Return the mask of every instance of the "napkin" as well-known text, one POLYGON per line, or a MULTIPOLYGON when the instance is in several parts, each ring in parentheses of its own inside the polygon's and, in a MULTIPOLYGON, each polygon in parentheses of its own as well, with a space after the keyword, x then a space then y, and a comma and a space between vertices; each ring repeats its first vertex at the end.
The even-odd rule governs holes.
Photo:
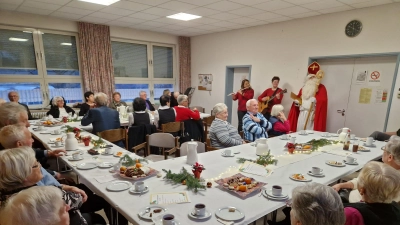
POLYGON ((114 180, 117 179, 117 178, 112 175, 106 175, 102 176, 97 176, 93 178, 100 183, 106 183, 114 180))
POLYGON ((335 155, 343 156, 347 156, 352 155, 352 153, 348 151, 340 150, 323 150, 322 152, 335 155))

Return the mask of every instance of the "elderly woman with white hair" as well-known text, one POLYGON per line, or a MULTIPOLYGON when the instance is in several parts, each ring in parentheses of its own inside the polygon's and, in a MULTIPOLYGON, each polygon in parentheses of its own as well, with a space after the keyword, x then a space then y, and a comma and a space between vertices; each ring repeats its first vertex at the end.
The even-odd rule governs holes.
POLYGON ((297 187, 293 189, 292 196, 292 208, 290 214, 291 225, 343 225, 345 222, 345 217, 343 209, 343 205, 341 201, 340 196, 331 188, 325 185, 320 184, 316 183, 312 183, 307 185, 297 187))
POLYGON ((59 118, 68 117, 71 112, 73 116, 75 113, 75 112, 71 107, 67 106, 65 102, 63 97, 59 96, 57 96, 52 99, 52 105, 50 109, 46 114, 48 115, 52 115, 55 118, 59 118))
POLYGON ((271 116, 269 120, 272 126, 272 128, 269 132, 269 134, 275 136, 279 136, 284 134, 288 134, 290 131, 290 123, 287 119, 283 112, 284 108, 282 105, 278 104, 276 105, 274 105, 271 110, 271 116))
POLYGON ((229 147, 244 144, 245 142, 238 133, 238 129, 227 122, 228 114, 228 109, 226 105, 222 103, 217 103, 214 107, 212 111, 215 116, 215 120, 212 123, 210 127, 209 133, 212 147, 221 148, 229 147))
POLYGON ((186 95, 179 95, 177 99, 179 105, 174 107, 176 114, 176 116, 175 121, 178 122, 187 120, 191 119, 198 120, 200 119, 200 114, 199 112, 195 107, 192 112, 192 110, 188 108, 188 96, 186 95))
MULTIPOLYGON (((400 173, 400 137, 395 135, 394 135, 392 136, 391 136, 388 142, 384 148, 383 147, 382 161, 386 164, 392 167, 400 173)), ((341 189, 352 189, 349 196, 349 202, 358 202, 363 199, 358 190, 358 178, 354 178, 348 182, 336 184, 332 187, 337 191, 341 189)), ((400 195, 396 197, 395 201, 400 201, 400 195)))
POLYGON ((395 168, 383 163, 372 161, 366 164, 361 171, 358 177, 358 190, 362 197, 363 202, 355 203, 346 203, 344 210, 346 217, 346 221, 345 225, 400 225, 400 205, 397 201, 400 194, 400 173, 395 168))

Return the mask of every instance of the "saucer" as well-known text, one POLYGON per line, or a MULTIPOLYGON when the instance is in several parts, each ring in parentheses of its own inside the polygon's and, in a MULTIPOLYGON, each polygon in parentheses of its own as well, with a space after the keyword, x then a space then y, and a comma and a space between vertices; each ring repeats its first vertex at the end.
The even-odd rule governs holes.
POLYGON ((276 195, 272 194, 272 189, 268 189, 270 190, 265 190, 265 193, 270 197, 283 199, 288 197, 287 193, 283 190, 282 191, 281 195, 276 195))
POLYGON ((190 218, 195 219, 201 220, 204 219, 210 218, 212 215, 212 213, 206 209, 205 211, 205 215, 201 216, 194 215, 192 210, 190 213, 189 211, 188 215, 190 218))
POLYGON ((338 137, 340 135, 336 133, 332 133, 334 134, 330 134, 330 136, 334 137, 338 137))
POLYGON ((280 201, 288 199, 288 196, 284 197, 274 197, 267 194, 267 190, 263 191, 262 190, 262 195, 267 198, 273 200, 280 201))
POLYGON ((51 148, 64 147, 64 144, 59 145, 61 146, 52 145, 50 146, 51 148))
POLYGON ((299 133, 297 134, 305 136, 309 134, 307 133, 303 134, 299 133))
POLYGON ((83 160, 83 157, 81 156, 77 159, 75 159, 71 156, 70 156, 66 158, 70 161, 78 161, 83 160))
POLYGON ((157 205, 150 205, 150 206, 140 209, 138 213, 139 217, 143 218, 141 219, 152 220, 153 216, 156 217, 160 215, 162 215, 166 213, 167 209, 157 205), (155 213, 151 210, 158 210, 156 209, 161 209, 161 212, 157 213, 155 213), (152 217, 150 217, 150 213, 152 213, 152 217))
POLYGON ((324 173, 316 174, 314 174, 310 171, 308 171, 307 174, 311 176, 318 177, 324 177, 325 176, 324 173))
MULTIPOLYGON (((162 217, 161 217, 157 220, 153 220, 154 224, 157 225, 163 225, 162 217)), ((174 225, 181 225, 181 222, 179 220, 175 219, 174 220, 174 225)))
POLYGON ((376 144, 368 145, 365 143, 363 143, 363 146, 368 147, 376 147, 376 145, 374 145, 376 144))
POLYGON ((321 137, 325 137, 328 138, 332 136, 330 134, 326 135, 322 134, 321 137))
POLYGON ((356 161, 352 163, 347 162, 346 160, 343 160, 344 163, 348 165, 358 165, 358 162, 356 161))
POLYGON ((281 137, 278 139, 283 140, 290 140, 290 138, 283 138, 281 137))
POLYGON ((102 162, 98 164, 98 167, 101 168, 110 168, 114 166, 112 163, 108 162, 102 162))
POLYGON ((113 155, 114 153, 113 152, 109 153, 106 153, 105 151, 100 154, 102 155, 113 155))
POLYGON ((145 193, 149 191, 149 187, 147 186, 144 187, 146 188, 142 191, 139 191, 135 190, 135 186, 133 185, 129 190, 130 193, 135 194, 140 194, 145 193))
POLYGON ((314 134, 314 131, 312 130, 306 130, 307 134, 314 134))
POLYGON ((232 155, 226 155, 225 152, 222 152, 221 155, 225 157, 234 157, 235 155, 236 154, 232 154, 234 152, 231 152, 231 154, 232 155))

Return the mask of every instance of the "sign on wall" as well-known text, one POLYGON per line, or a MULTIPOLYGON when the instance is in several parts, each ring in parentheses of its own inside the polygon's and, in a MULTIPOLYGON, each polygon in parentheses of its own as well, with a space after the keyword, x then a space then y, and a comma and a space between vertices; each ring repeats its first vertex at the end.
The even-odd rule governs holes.
POLYGON ((213 78, 212 74, 199 74, 198 77, 198 90, 209 91, 213 90, 212 89, 212 84, 213 78))
POLYGON ((381 73, 378 71, 373 71, 373 73, 372 71, 368 77, 368 85, 371 86, 381 86, 381 73))

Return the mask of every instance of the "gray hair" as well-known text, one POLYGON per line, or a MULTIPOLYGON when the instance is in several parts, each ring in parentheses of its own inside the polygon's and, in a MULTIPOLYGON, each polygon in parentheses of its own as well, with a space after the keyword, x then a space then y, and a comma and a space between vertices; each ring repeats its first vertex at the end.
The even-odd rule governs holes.
POLYGON ((277 104, 273 106, 271 110, 271 116, 275 116, 275 117, 279 115, 281 111, 282 113, 284 109, 284 108, 281 104, 277 104))
POLYGON ((16 147, 17 142, 25 139, 25 129, 27 129, 24 124, 20 123, 12 125, 8 125, 4 127, 0 130, 0 142, 3 147, 7 149, 7 148, 11 148, 16 147))
POLYGON ((217 103, 213 108, 212 112, 214 116, 215 115, 217 114, 220 113, 226 109, 227 109, 227 106, 223 103, 217 103))
POLYGON ((0 108, 0 128, 10 124, 15 124, 21 122, 19 121, 20 119, 21 113, 25 113, 27 114, 26 108, 23 106, 17 103, 13 102, 7 102, 9 103, 4 103, 0 108))
POLYGON ((57 102, 61 100, 64 101, 64 99, 60 96, 55 96, 54 98, 53 96, 52 104, 53 106, 57 106, 57 102))
POLYGON ((145 94, 147 94, 147 92, 142 90, 142 91, 139 92, 139 96, 140 96, 144 93, 145 94))
POLYGON ((180 93, 177 91, 176 90, 173 94, 176 99, 178 97, 180 93))
POLYGON ((396 164, 400 166, 400 137, 395 135, 393 135, 389 138, 388 142, 385 147, 385 150, 391 154, 392 156, 393 154, 394 161, 396 164))
POLYGON ((188 100, 188 96, 186 95, 179 95, 177 99, 178 104, 180 105, 183 101, 188 100))
POLYGON ((26 179, 32 172, 32 165, 36 162, 35 153, 33 149, 25 146, 23 147, 14 148, 0 151, 0 190, 11 190, 22 187, 26 179))
POLYGON ((60 223, 61 219, 59 215, 61 208, 66 206, 65 205, 62 192, 59 188, 52 186, 37 186, 26 189, 11 197, 7 201, 0 215, 0 220, 2 225, 27 224, 55 225, 60 223))
POLYGON ((257 102, 257 100, 255 99, 249 99, 246 103, 246 108, 250 107, 251 103, 252 100, 253 102, 253 100, 257 102))
POLYGON ((101 106, 106 106, 108 101, 108 98, 106 94, 102 92, 99 92, 94 95, 94 99, 96 103, 96 105, 101 106))
POLYGON ((390 203, 396 199, 400 193, 400 175, 399 171, 388 165, 380 162, 371 161, 365 164, 358 177, 358 187, 366 190, 363 196, 365 202, 372 203, 390 203))
POLYGON ((342 202, 340 197, 336 191, 332 188, 328 186, 316 183, 312 183, 304 186, 299 186, 293 189, 292 196, 292 212, 294 213, 294 217, 302 223, 300 224, 315 225, 343 225, 345 222, 345 216, 342 202))

